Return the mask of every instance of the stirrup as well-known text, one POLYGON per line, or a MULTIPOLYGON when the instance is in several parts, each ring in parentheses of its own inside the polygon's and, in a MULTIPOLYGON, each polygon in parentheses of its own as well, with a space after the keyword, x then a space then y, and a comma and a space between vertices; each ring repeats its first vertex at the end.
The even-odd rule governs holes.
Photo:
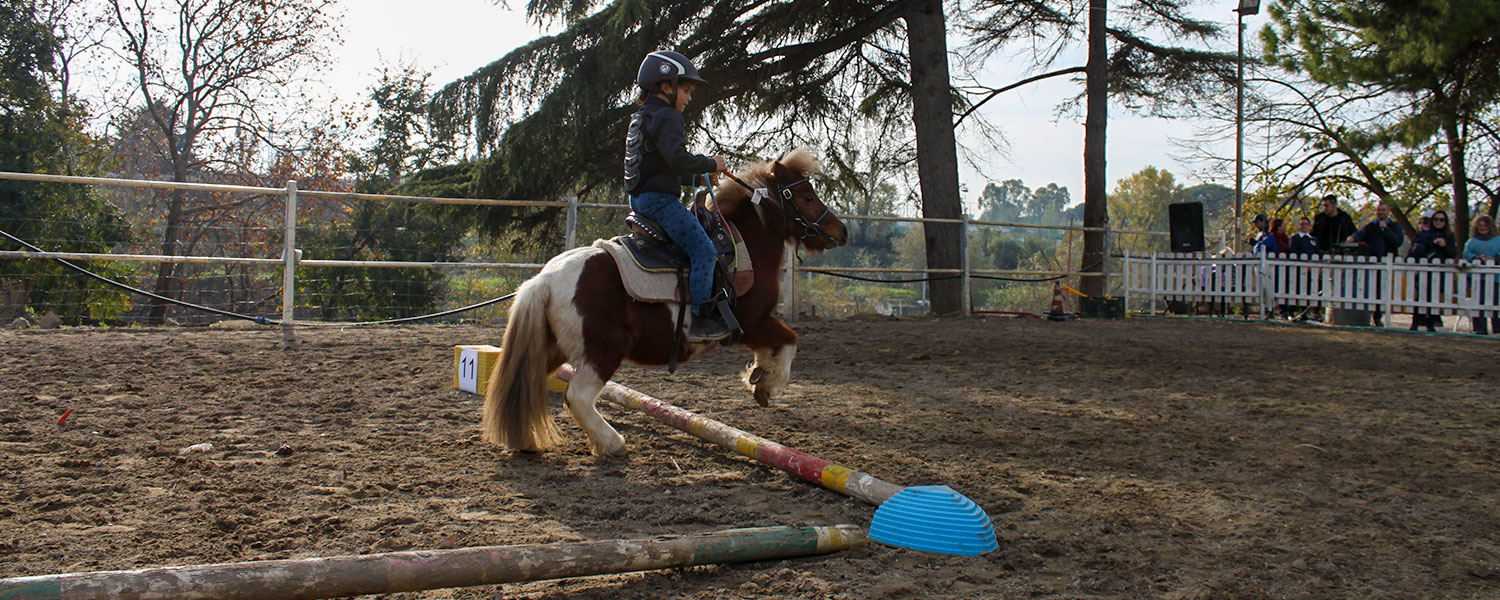
POLYGON ((694 316, 692 322, 687 329, 686 340, 693 343, 718 342, 729 338, 733 333, 728 325, 721 315, 712 313, 705 310, 694 316))

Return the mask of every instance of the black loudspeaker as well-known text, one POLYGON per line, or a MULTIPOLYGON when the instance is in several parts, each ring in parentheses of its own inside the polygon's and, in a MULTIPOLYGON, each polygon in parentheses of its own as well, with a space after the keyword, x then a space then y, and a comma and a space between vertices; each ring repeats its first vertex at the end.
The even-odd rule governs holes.
POLYGON ((1168 206, 1170 226, 1170 247, 1172 252, 1202 252, 1205 248, 1203 206, 1201 202, 1172 203, 1168 206))

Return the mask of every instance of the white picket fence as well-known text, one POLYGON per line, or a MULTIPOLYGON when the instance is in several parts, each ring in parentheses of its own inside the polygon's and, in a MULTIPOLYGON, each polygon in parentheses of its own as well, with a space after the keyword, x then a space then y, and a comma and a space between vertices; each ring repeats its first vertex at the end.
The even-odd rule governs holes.
POLYGON ((1127 309, 1155 311, 1169 301, 1246 303, 1258 305, 1261 318, 1277 305, 1360 310, 1381 310, 1388 314, 1412 313, 1490 317, 1500 316, 1500 265, 1490 262, 1338 256, 1331 255, 1243 254, 1216 255, 1168 253, 1142 257, 1126 255, 1123 260, 1127 309))

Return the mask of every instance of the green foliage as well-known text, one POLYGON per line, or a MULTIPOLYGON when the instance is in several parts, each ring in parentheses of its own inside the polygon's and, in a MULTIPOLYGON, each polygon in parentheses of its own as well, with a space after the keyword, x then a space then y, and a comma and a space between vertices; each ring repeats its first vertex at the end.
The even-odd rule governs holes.
MULTIPOLYGON (((378 112, 374 120, 377 136, 370 148, 349 158, 350 169, 358 179, 356 190, 362 193, 407 195, 431 197, 463 197, 468 193, 469 165, 460 164, 428 169, 403 181, 402 174, 452 154, 447 147, 433 142, 426 112, 426 75, 405 67, 394 74, 387 68, 369 95, 378 112)), ((456 210, 441 205, 378 201, 359 202, 347 206, 344 213, 320 222, 299 224, 299 246, 315 256, 344 260, 436 262, 451 261, 461 249, 466 225, 452 218, 456 210)), ((350 267, 307 267, 298 283, 300 299, 315 298, 323 320, 377 320, 433 312, 453 283, 447 274, 436 269, 397 269, 350 267)), ((460 281, 456 287, 462 297, 494 286, 477 281, 460 281)))
POLYGON ((1071 201, 1069 190, 1054 183, 1031 190, 1022 180, 1011 179, 997 184, 989 182, 981 193, 979 200, 980 215, 977 220, 985 221, 1051 225, 1066 224, 1068 217, 1066 210, 1071 201))
MULTIPOLYGON (((1134 174, 1118 181, 1115 189, 1109 197, 1111 223, 1114 228, 1141 231, 1167 231, 1169 227, 1168 204, 1189 201, 1187 193, 1170 172, 1149 166, 1134 174)), ((1160 236, 1122 235, 1119 241, 1119 246, 1134 253, 1145 253, 1155 251, 1167 251, 1168 241, 1160 236)))
MULTIPOLYGON (((97 154, 97 144, 83 132, 83 107, 55 99, 50 86, 59 50, 57 38, 40 18, 33 2, 11 2, 0 5, 0 115, 0 171, 60 174, 93 174, 79 170, 80 157, 97 154)), ((49 251, 80 252, 109 252, 111 242, 129 241, 130 235, 114 208, 83 186, 0 180, 0 229, 49 251)), ((89 278, 80 277, 53 260, 8 260, 6 273, 23 281, 33 310, 44 313, 51 305, 84 306, 85 310, 58 310, 68 318, 106 319, 117 316, 126 294, 89 278)), ((120 277, 132 271, 122 263, 97 263, 86 267, 109 277, 120 277)), ((21 249, 17 244, 0 239, 0 249, 21 249)))
POLYGON ((1025 211, 1032 195, 1031 191, 1021 180, 1011 179, 998 184, 988 183, 981 193, 979 200, 979 220, 988 221, 1016 222, 1025 211))
MULTIPOLYGON (((311 254, 342 260, 370 260, 424 262, 450 261, 462 236, 461 229, 450 224, 441 212, 431 205, 390 202, 364 202, 355 207, 349 218, 299 230, 298 245, 311 254)), ((298 288, 299 298, 317 297, 323 320, 375 320, 432 312, 444 291, 446 274, 436 269, 404 269, 345 267, 304 267, 299 269, 298 288)))

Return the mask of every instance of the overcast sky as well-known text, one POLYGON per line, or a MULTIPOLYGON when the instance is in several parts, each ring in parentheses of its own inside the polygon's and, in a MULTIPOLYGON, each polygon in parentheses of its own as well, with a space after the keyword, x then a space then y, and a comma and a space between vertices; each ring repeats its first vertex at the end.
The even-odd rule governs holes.
MULTIPOLYGON (((324 78, 342 100, 360 100, 375 80, 382 61, 392 64, 403 61, 432 72, 434 86, 440 86, 467 74, 545 33, 525 21, 522 2, 512 1, 513 10, 485 0, 427 0, 419 4, 394 0, 343 0, 343 46, 333 50, 334 61, 324 78)), ((1008 92, 986 104, 980 111, 1001 128, 1011 144, 1008 156, 995 156, 983 173, 964 166, 959 177, 969 190, 964 202, 971 206, 987 180, 1022 179, 1031 189, 1054 182, 1069 189, 1075 203, 1082 201, 1083 185, 1082 163, 1083 117, 1054 117, 1059 102, 1077 93, 1079 87, 1062 77, 1008 92)), ((1150 165, 1172 171, 1184 186, 1201 182, 1188 166, 1173 160, 1171 138, 1191 135, 1191 122, 1136 118, 1112 105, 1108 136, 1108 175, 1111 191, 1115 181, 1150 165)), ((983 83, 999 87, 1025 76, 1018 73, 1007 73, 998 60, 983 83)), ((1227 23, 1233 18, 1231 3, 1226 3, 1222 18, 1227 23)), ((1230 143, 1221 152, 1233 153, 1230 143)), ((1233 186, 1233 180, 1217 182, 1233 186)))

